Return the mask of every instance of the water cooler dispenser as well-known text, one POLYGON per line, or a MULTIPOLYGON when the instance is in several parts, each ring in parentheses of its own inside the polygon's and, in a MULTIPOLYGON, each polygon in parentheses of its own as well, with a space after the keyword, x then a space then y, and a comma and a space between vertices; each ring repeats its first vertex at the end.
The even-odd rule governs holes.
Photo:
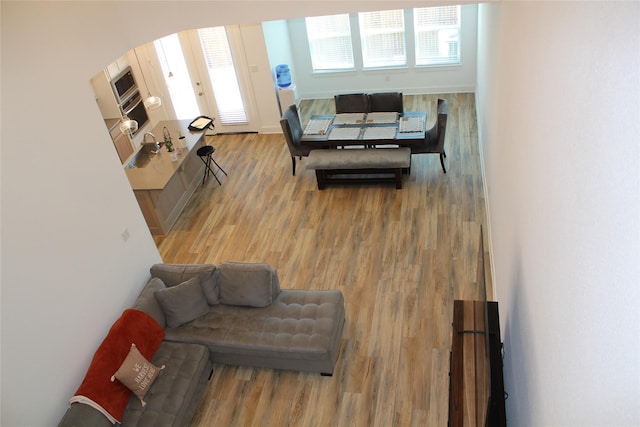
POLYGON ((297 93, 295 84, 292 83, 290 71, 288 65, 282 64, 275 67, 276 83, 276 87, 279 107, 280 115, 293 103, 299 111, 299 99, 297 93))
POLYGON ((297 94, 296 88, 294 84, 286 88, 277 88, 278 94, 278 98, 280 110, 281 116, 283 112, 289 105, 295 104, 298 109, 299 107, 299 100, 297 94))

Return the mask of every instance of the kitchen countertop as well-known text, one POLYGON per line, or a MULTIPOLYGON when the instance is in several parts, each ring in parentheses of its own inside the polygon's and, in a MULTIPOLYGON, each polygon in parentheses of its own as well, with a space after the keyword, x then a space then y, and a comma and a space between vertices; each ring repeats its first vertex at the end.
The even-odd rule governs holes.
MULTIPOLYGON (((151 154, 149 162, 143 167, 124 168, 133 190, 163 190, 169 181, 182 164, 192 150, 197 150, 197 146, 200 140, 204 138, 205 131, 195 132, 188 130, 188 126, 191 120, 171 120, 159 122, 151 131, 155 136, 158 142, 163 142, 163 128, 166 127, 170 133, 173 144, 174 152, 168 152, 164 145, 159 154, 151 154), (171 159, 172 154, 180 152, 181 148, 181 152, 175 161, 171 159), (180 134, 186 137, 183 139, 179 139, 180 134)), ((143 147, 141 145, 124 164, 127 165, 143 147)))

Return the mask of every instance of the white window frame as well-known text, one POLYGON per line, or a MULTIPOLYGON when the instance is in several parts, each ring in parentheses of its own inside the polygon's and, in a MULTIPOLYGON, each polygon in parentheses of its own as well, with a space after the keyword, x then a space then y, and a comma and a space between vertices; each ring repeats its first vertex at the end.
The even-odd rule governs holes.
POLYGON ((438 66, 459 65, 461 61, 461 8, 459 4, 454 6, 445 6, 413 9, 415 49, 415 64, 417 67, 426 66, 438 66), (418 11, 427 9, 439 9, 443 11, 453 9, 457 18, 457 22, 450 24, 445 24, 436 22, 426 23, 422 25, 418 21, 418 11), (419 39, 429 33, 437 33, 437 41, 433 41, 436 45, 421 42, 419 39))
POLYGON ((312 66, 314 72, 355 70, 355 66, 353 50, 353 45, 350 18, 348 14, 335 15, 305 18, 305 22, 309 47, 311 56, 312 66), (329 53, 322 45, 332 40, 336 43, 329 53), (319 28, 323 26, 323 20, 327 27, 333 27, 332 31, 328 30, 324 31, 319 28), (339 55, 334 54, 341 51, 339 55))
MULTIPOLYGON (((348 15, 350 21, 349 34, 342 33, 342 37, 348 37, 351 56, 349 64, 326 66, 319 64, 314 54, 313 40, 318 39, 319 35, 312 35, 307 24, 307 35, 313 73, 326 73, 363 70, 361 71, 381 70, 407 67, 422 68, 447 67, 461 65, 462 57, 462 9, 460 5, 453 6, 439 6, 456 8, 457 20, 456 25, 418 25, 416 18, 416 10, 427 8, 407 9, 403 10, 403 24, 404 62, 391 60, 386 63, 382 61, 375 63, 366 58, 367 36, 374 34, 375 30, 367 31, 363 29, 359 18, 362 13, 354 13, 346 15, 332 15, 344 17, 348 15), (455 49, 454 55, 429 55, 419 50, 426 48, 420 43, 419 36, 426 31, 435 31, 442 32, 443 37, 439 47, 450 46, 453 41, 455 49)), ((382 34, 384 30, 380 29, 378 33, 382 34)))
POLYGON ((371 12, 362 12, 358 13, 358 19, 360 34, 363 69, 401 67, 407 66, 407 56, 405 26, 404 11, 401 9, 394 10, 371 12), (376 14, 379 18, 380 23, 390 22, 394 19, 393 14, 399 14, 400 20, 399 27, 391 27, 383 25, 377 26, 367 26, 366 23, 376 19, 376 14), (398 54, 388 54, 395 49, 388 49, 388 45, 393 45, 399 35, 400 45, 398 47, 398 54))

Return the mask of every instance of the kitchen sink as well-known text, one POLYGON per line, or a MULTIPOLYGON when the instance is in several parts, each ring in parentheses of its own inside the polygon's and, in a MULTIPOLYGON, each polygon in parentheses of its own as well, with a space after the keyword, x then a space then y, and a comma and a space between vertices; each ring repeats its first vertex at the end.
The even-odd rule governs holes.
POLYGON ((125 165, 125 169, 138 168, 143 168, 147 166, 151 159, 153 155, 155 155, 159 149, 157 143, 143 143, 141 149, 130 158, 129 162, 125 165))

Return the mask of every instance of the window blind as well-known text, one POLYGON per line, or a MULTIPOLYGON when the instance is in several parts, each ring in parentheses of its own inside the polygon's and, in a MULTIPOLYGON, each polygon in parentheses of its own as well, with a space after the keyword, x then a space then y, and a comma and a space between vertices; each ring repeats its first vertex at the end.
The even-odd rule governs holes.
POLYGON ((225 27, 213 27, 209 28, 198 29, 198 34, 213 90, 220 123, 227 125, 248 124, 246 113, 242 99, 236 74, 233 59, 226 32, 225 27))
POLYGON ((404 22, 404 15, 403 10, 388 10, 390 11, 367 12, 358 13, 362 50, 363 67, 366 68, 396 66, 406 65, 405 33, 404 22))
POLYGON ((419 8, 413 9, 415 39, 416 65, 433 65, 456 64, 460 63, 460 6, 443 6, 441 7, 419 8))
POLYGON ((313 70, 333 70, 354 69, 354 61, 351 36, 351 31, 348 14, 305 18, 308 39, 311 55, 313 70))

